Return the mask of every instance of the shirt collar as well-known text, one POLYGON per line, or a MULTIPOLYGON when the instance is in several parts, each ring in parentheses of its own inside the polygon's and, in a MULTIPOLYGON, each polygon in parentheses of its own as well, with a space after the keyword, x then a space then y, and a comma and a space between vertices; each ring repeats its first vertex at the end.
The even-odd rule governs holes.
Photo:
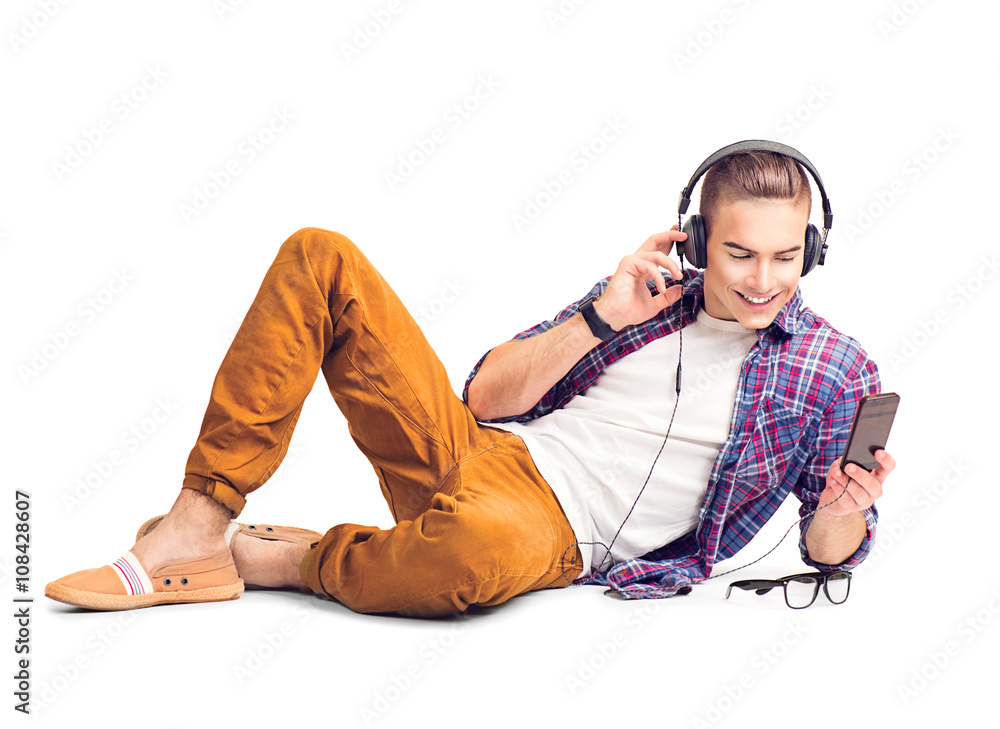
MULTIPOLYGON (((782 308, 771 324, 763 330, 758 330, 758 336, 762 339, 766 336, 792 335, 796 334, 802 322, 803 300, 801 290, 798 286, 795 292, 791 298, 782 308)), ((695 321, 698 309, 703 306, 704 298, 704 272, 698 271, 685 278, 684 289, 684 294, 682 302, 683 320, 685 324, 695 321)))

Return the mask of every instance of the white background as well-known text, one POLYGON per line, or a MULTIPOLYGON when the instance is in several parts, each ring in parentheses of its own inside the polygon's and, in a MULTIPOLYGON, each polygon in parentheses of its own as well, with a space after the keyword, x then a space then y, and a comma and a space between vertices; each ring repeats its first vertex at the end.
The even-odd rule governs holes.
MULTIPOLYGON (((503 725, 537 716, 591 726, 608 721, 679 726, 906 724, 921 727, 965 719, 995 691, 1000 584, 990 568, 996 500, 991 460, 997 402, 990 359, 997 295, 995 147, 998 10, 988 2, 727 2, 418 2, 66 3, 14 0, 1 11, 0 239, 6 494, 1 582, 5 601, 14 599, 14 490, 31 493, 31 676, 36 725, 55 726, 96 714, 115 726, 204 726, 222 721, 315 718, 330 726, 503 725), (650 235, 676 223, 676 195, 697 165, 716 148, 747 137, 789 142, 812 159, 824 178, 836 214, 827 264, 802 282, 807 304, 864 345, 881 367, 884 388, 903 397, 889 449, 899 462, 883 497, 877 554, 857 571, 849 603, 790 612, 777 596, 724 598, 726 577, 671 601, 622 602, 591 586, 532 594, 458 620, 422 621, 357 615, 330 601, 272 592, 247 592, 238 602, 109 613, 77 611, 42 597, 44 583, 69 572, 110 562, 132 545, 135 527, 172 504, 202 417, 214 374, 281 241, 305 225, 334 229, 357 241, 415 313, 459 389, 480 354, 580 297, 650 235), (252 160, 242 150, 278 113, 287 120, 252 160), (563 171, 573 180, 548 199, 543 194, 563 171), (444 140, 418 160, 434 129, 444 140), (533 201, 539 214, 518 228, 533 201)), ((325 529, 342 521, 391 526, 371 468, 355 449, 320 377, 281 470, 250 499, 242 519, 325 529)), ((792 536, 773 555, 738 576, 775 577, 803 569, 792 536)), ((796 518, 791 502, 729 567, 764 553, 796 518)), ((13 712, 16 623, 3 621, 3 713, 13 712)))

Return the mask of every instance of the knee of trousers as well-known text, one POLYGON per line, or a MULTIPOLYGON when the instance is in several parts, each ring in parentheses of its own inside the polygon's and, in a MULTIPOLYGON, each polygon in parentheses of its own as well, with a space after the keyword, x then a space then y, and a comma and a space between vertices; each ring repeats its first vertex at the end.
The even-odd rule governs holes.
POLYGON ((359 250, 356 244, 341 233, 315 227, 306 227, 297 231, 284 241, 280 249, 280 253, 318 264, 330 257, 346 260, 353 263, 357 262, 359 250))
POLYGON ((313 280, 322 292, 329 295, 332 284, 340 294, 358 294, 361 281, 367 285, 382 281, 380 274, 360 249, 352 240, 340 233, 315 227, 307 227, 297 231, 282 244, 276 259, 290 264, 282 280, 290 287, 296 286, 303 280, 313 280))

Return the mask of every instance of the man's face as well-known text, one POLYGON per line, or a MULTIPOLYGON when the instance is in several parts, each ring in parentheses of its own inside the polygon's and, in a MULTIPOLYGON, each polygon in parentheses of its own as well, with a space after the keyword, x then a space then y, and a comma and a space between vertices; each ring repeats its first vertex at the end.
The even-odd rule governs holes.
POLYGON ((805 205, 797 206, 786 200, 730 201, 719 205, 707 243, 707 265, 704 271, 705 311, 715 318, 737 321, 746 328, 761 329, 769 326, 783 306, 795 293, 802 270, 805 234, 809 212, 805 205))

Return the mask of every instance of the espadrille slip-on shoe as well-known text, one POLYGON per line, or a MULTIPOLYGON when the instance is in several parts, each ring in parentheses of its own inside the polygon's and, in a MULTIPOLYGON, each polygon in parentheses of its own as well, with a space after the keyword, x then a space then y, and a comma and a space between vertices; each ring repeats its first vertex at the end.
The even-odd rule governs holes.
MULTIPOLYGON (((240 533, 262 539, 267 540, 290 542, 309 543, 321 541, 322 534, 312 530, 302 528, 261 524, 244 524, 233 522, 240 533)), ((136 541, 140 540, 158 525, 165 515, 161 515, 147 520, 139 529, 136 535, 136 541)))
MULTIPOLYGON (((199 558, 169 562, 159 566, 147 573, 131 550, 111 565, 76 572, 49 583, 45 589, 46 596, 63 603, 95 610, 125 610, 161 604, 220 601, 236 599, 244 592, 244 584, 236 569, 229 547, 219 552, 199 558)), ((236 530, 231 526, 226 533, 227 546, 236 530)))

